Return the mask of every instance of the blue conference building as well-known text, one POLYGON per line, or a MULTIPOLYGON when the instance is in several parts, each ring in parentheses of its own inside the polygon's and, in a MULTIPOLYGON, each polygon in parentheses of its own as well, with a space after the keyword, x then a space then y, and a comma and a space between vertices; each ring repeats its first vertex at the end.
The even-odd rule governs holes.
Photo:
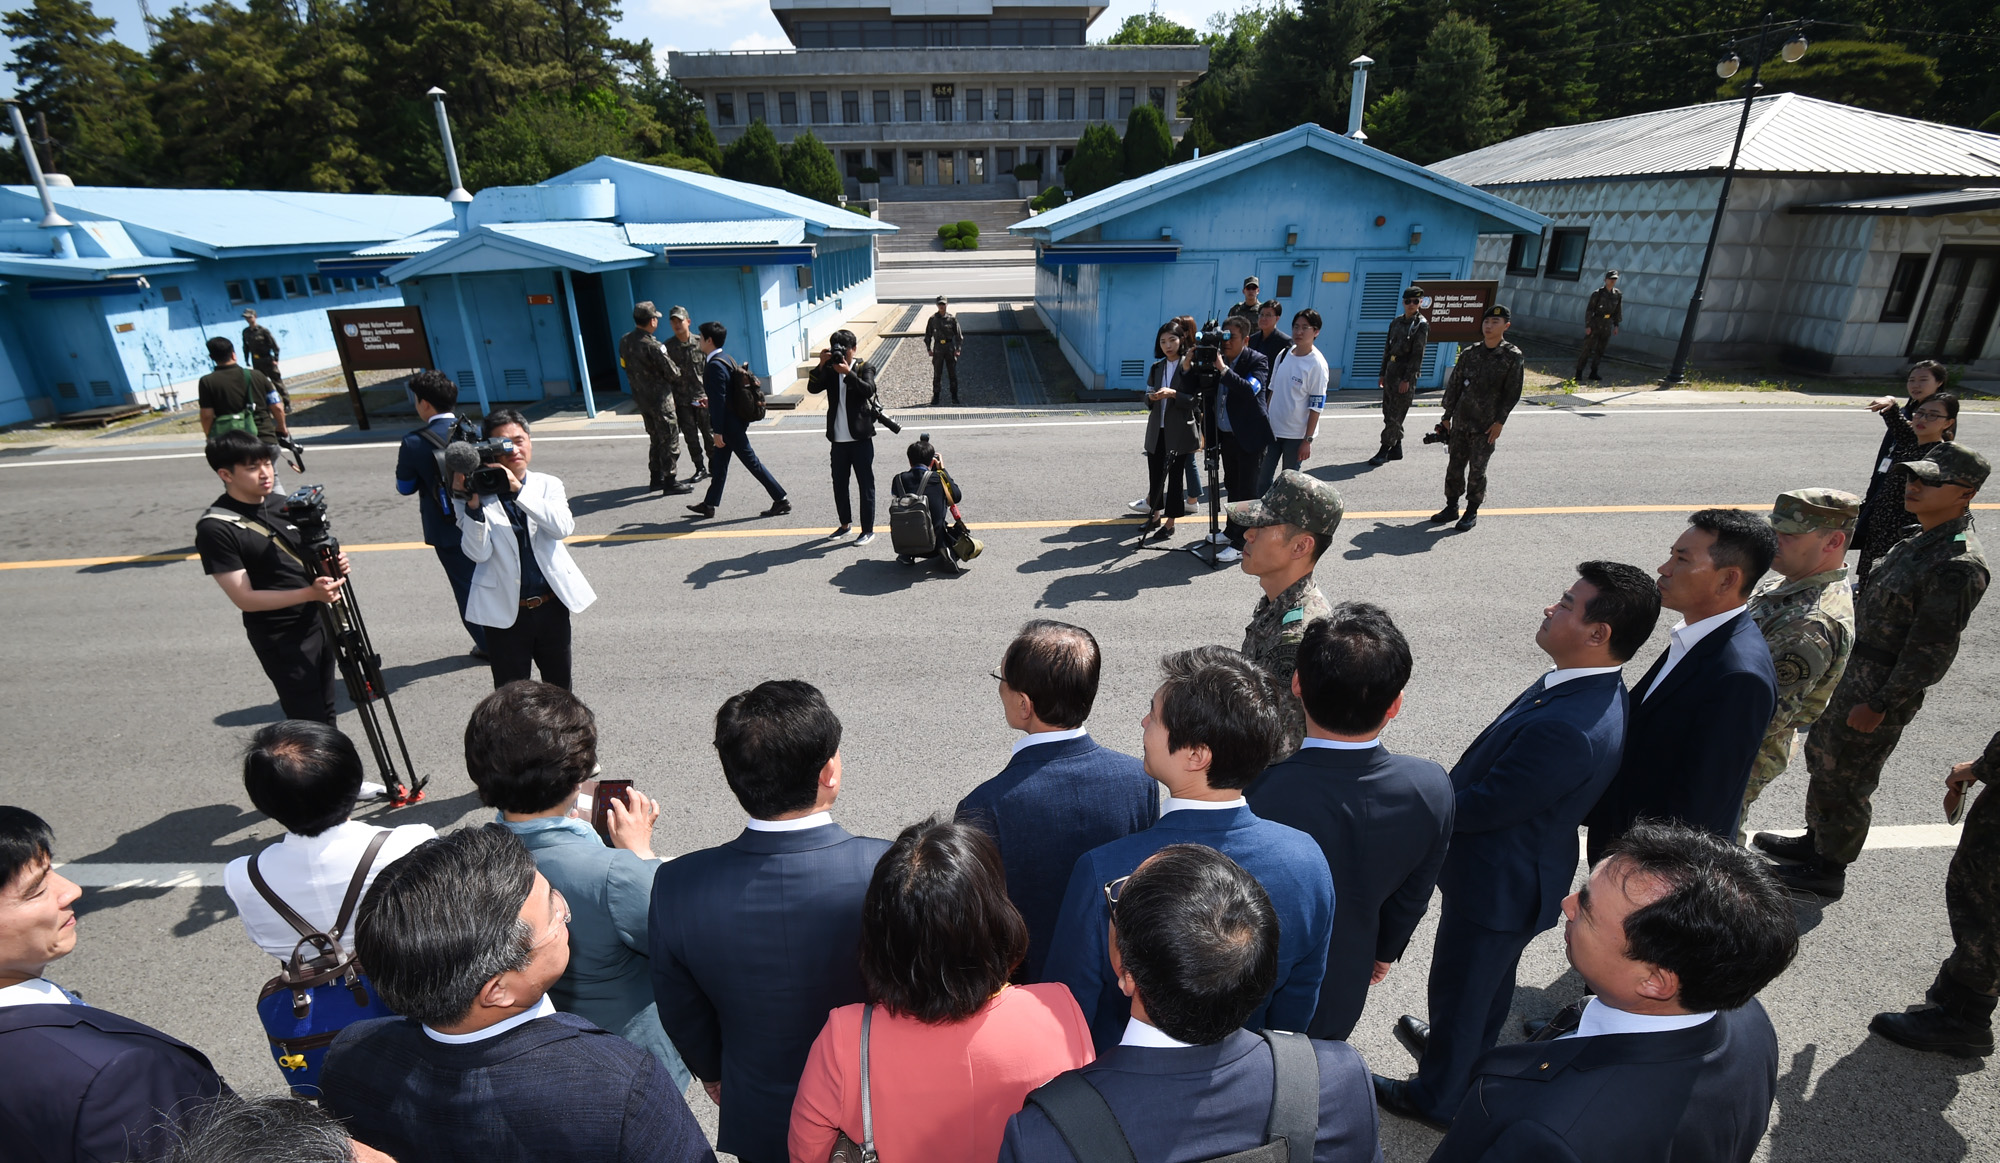
MULTIPOLYGON (((1375 389, 1388 322, 1401 311, 1400 292, 1413 281, 1469 279, 1481 234, 1541 234, 1549 219, 1513 203, 1309 123, 1121 183, 1013 225, 1009 230, 1037 242, 1036 309, 1091 396, 1120 396, 1143 390, 1156 328, 1172 316, 1220 317, 1237 301, 1244 278, 1257 276, 1262 298, 1283 303, 1286 329, 1293 312, 1311 306, 1326 322, 1318 343, 1341 387, 1375 389)), ((1419 387, 1439 387, 1457 346, 1433 343, 1425 356, 1419 387)))

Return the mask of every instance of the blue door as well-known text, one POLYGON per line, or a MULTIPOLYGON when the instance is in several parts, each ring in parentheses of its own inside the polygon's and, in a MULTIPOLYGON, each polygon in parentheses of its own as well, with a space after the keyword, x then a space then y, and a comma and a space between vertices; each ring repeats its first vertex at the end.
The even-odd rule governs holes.
POLYGON ((38 338, 32 349, 43 388, 59 412, 74 412, 126 402, 131 391, 123 365, 112 344, 101 299, 91 298, 36 300, 26 330, 38 338))
MULTIPOLYGON (((1343 378, 1343 387, 1374 390, 1377 386, 1389 323, 1402 311, 1401 294, 1406 287, 1429 280, 1446 280, 1458 278, 1455 260, 1398 259, 1357 261, 1349 316, 1352 342, 1344 348, 1349 374, 1343 378)), ((1442 385, 1443 370, 1451 364, 1457 346, 1432 343, 1426 349, 1417 388, 1435 388, 1442 385)))

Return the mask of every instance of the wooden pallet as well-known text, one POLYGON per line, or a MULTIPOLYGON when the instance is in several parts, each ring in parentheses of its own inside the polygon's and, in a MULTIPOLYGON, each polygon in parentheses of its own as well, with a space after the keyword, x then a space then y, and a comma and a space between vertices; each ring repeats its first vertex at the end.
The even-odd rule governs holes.
POLYGON ((91 409, 67 414, 52 423, 54 428, 83 428, 104 427, 116 422, 136 416, 148 414, 151 410, 150 406, 139 404, 126 404, 91 409))

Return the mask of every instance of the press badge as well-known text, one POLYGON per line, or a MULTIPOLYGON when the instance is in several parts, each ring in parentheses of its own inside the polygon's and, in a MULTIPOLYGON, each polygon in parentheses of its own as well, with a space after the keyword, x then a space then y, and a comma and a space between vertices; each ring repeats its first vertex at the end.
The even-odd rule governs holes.
POLYGON ((1316 411, 1323 410, 1323 408, 1326 397, 1322 394, 1307 397, 1307 405, 1310 410, 1316 411))

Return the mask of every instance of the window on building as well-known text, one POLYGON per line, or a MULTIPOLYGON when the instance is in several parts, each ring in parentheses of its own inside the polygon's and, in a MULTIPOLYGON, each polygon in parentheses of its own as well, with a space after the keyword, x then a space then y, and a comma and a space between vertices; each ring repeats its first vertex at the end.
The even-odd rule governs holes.
POLYGON ((896 152, 890 149, 876 150, 874 167, 885 181, 894 182, 896 178, 897 167, 896 162, 896 152))
POLYGON ((1027 119, 1031 121, 1045 120, 1044 95, 1044 90, 1040 88, 1030 88, 1027 92, 1027 119))
POLYGON ((965 94, 965 121, 984 121, 983 89, 968 89, 965 94))
POLYGON ((1015 159, 1015 150, 1011 148, 1001 148, 996 150, 996 157, 995 168, 997 174, 1011 176, 1016 164, 1015 159))
POLYGON ((924 155, 922 151, 913 150, 905 152, 905 184, 911 186, 921 186, 925 184, 924 163, 924 155))
POLYGON ((296 275, 288 275, 281 278, 286 297, 300 297, 306 294, 302 278, 296 275))
POLYGON ((309 293, 315 295, 327 293, 325 282, 320 275, 316 274, 306 275, 306 284, 309 293))
POLYGON ((894 47, 924 47, 927 39, 927 29, 924 21, 896 21, 894 25, 894 47))
POLYGON ((789 91, 779 93, 779 107, 780 123, 786 125, 793 125, 798 123, 798 110, 797 93, 789 91))
POLYGON ((350 280, 343 276, 332 276, 329 281, 333 293, 347 293, 351 288, 350 280))
POLYGON ((1046 151, 1041 148, 1028 148, 1023 151, 1023 160, 1028 164, 1042 171, 1044 180, 1051 178, 1046 165, 1046 151))
POLYGON ((999 121, 1011 121, 1015 119, 1014 92, 1013 88, 1001 88, 996 90, 994 120, 999 121))
POLYGON ((1058 169, 1065 170, 1065 182, 1066 180, 1066 168, 1072 162, 1075 152, 1074 148, 1062 147, 1056 150, 1056 162, 1058 169))
POLYGON ((983 183, 987 182, 986 155, 984 150, 974 150, 968 156, 970 175, 969 180, 973 183, 983 183))
POLYGON ((1043 19, 1023 19, 1021 23, 1021 44, 1026 45, 1046 46, 1054 43, 1051 20, 1043 19))
POLYGON ((909 89, 904 91, 904 103, 903 117, 905 122, 914 123, 922 122, 923 117, 922 110, 921 91, 916 89, 909 89))
POLYGON ((761 92, 753 92, 747 95, 747 113, 751 122, 764 121, 768 124, 766 101, 766 95, 761 92))
POLYGON ((239 279, 225 282, 225 288, 229 301, 232 305, 250 302, 245 283, 239 279))
POLYGON ((183 297, 179 285, 169 285, 161 288, 161 294, 162 302, 166 303, 181 302, 183 297))
POLYGON ((933 96, 933 104, 934 120, 939 123, 947 123, 954 120, 953 97, 949 91, 951 86, 939 86, 933 96))
POLYGON ((1105 119, 1106 103, 1106 90, 1102 87, 1090 87, 1087 93, 1087 115, 1090 120, 1101 121, 1105 119))
POLYGON ((1290 298, 1293 294, 1295 275, 1279 275, 1276 281, 1276 296, 1281 300, 1290 298))
POLYGON ((719 94, 716 98, 717 119, 719 124, 726 126, 733 126, 736 122, 736 113, 735 98, 733 94, 719 94))
POLYGON ((1516 234, 1512 237, 1507 268, 1508 274, 1531 276, 1537 273, 1540 261, 1543 241, 1541 235, 1516 234))
POLYGON ((1052 21, 1052 38, 1050 43, 1057 45, 1084 45, 1084 21, 1077 19, 1052 21))
POLYGON ((844 176, 851 178, 856 178, 860 170, 866 167, 866 152, 861 150, 848 150, 843 152, 844 176))
POLYGON ((828 92, 824 91, 814 91, 809 94, 810 115, 813 124, 826 124, 830 121, 828 92))
POLYGON ((1907 322, 1912 315, 1921 289, 1922 279, 1931 257, 1928 253, 1901 255, 1892 276, 1880 317, 1880 322, 1907 322))
POLYGON ((1155 86, 1148 89, 1148 103, 1165 113, 1166 109, 1166 91, 1164 87, 1155 86))
POLYGON ((861 120, 861 108, 859 91, 843 91, 841 100, 842 106, 842 122, 848 124, 859 124, 861 120))
POLYGON ((892 121, 891 91, 886 90, 875 90, 872 95, 873 117, 875 123, 886 124, 892 121))
POLYGON ((1559 228, 1551 231, 1548 262, 1543 277, 1574 281, 1578 280, 1583 268, 1588 232, 1588 228, 1559 228))
POLYGON ((278 289, 277 280, 270 278, 259 278, 254 280, 256 295, 259 300, 276 300, 282 297, 278 289))
POLYGON ((866 47, 893 47, 895 42, 893 22, 885 20, 878 21, 865 21, 861 23, 861 35, 862 45, 866 47))
POLYGON ((1119 120, 1125 120, 1129 118, 1135 103, 1135 87, 1128 86, 1119 88, 1117 115, 1119 120))
POLYGON ((1075 90, 1071 88, 1059 88, 1057 92, 1057 120, 1074 120, 1076 115, 1075 106, 1075 90))

